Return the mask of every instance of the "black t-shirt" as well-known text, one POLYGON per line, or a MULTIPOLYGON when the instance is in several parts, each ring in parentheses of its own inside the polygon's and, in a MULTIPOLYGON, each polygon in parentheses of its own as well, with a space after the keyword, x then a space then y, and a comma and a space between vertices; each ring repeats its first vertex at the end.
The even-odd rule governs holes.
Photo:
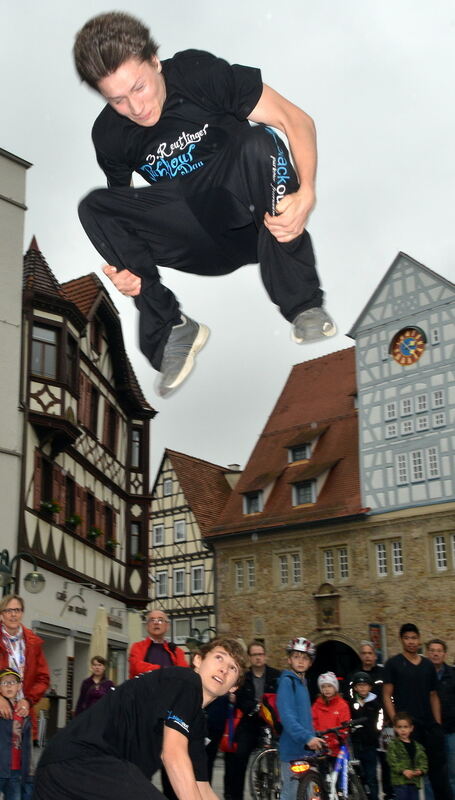
POLYGON ((260 71, 255 68, 233 65, 204 51, 185 50, 162 62, 162 69, 166 87, 166 98, 159 121, 152 127, 141 126, 120 115, 108 104, 95 121, 92 134, 99 165, 105 173, 110 186, 129 186, 132 172, 136 171, 151 184, 167 182, 182 192, 194 194, 208 183, 221 183, 229 165, 236 139, 249 124, 246 118, 257 104, 263 89, 260 71))
POLYGON ((161 754, 163 735, 163 725, 173 728, 189 739, 188 749, 197 781, 207 781, 205 746, 205 717, 202 707, 202 685, 200 677, 191 670, 181 667, 172 667, 146 673, 125 682, 71 722, 51 740, 40 759, 40 766, 72 759, 79 759, 95 754, 106 753, 133 763, 149 778, 161 765, 161 754))
POLYGON ((434 719, 430 703, 430 691, 437 691, 437 677, 433 664, 426 658, 422 657, 419 664, 413 664, 402 654, 398 654, 387 661, 385 665, 383 679, 385 683, 393 684, 393 700, 396 711, 407 711, 415 721, 425 725, 433 723, 434 719))

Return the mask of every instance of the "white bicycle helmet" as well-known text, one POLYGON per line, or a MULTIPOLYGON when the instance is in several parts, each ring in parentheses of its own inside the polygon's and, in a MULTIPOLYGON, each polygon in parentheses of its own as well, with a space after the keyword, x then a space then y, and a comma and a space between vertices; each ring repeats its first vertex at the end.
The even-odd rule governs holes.
POLYGON ((296 637, 288 642, 286 649, 288 653, 295 651, 306 653, 310 656, 311 659, 314 659, 316 652, 316 647, 314 643, 304 637, 296 637))

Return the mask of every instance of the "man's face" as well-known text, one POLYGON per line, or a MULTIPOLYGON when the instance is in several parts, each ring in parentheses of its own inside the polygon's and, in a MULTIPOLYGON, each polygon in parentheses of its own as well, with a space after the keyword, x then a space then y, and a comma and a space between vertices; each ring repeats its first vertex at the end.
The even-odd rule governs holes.
POLYGON ((16 599, 12 599, 8 603, 5 609, 1 613, 1 620, 8 633, 13 636, 17 634, 21 625, 23 612, 20 602, 16 599))
POLYGON ((149 636, 158 642, 163 641, 169 626, 169 623, 165 614, 159 611, 154 611, 147 617, 147 629, 149 636))
POLYGON ((402 645, 404 652, 411 654, 415 654, 418 652, 420 645, 420 638, 418 634, 414 632, 408 631, 403 634, 401 638, 402 645))
POLYGON ((203 659, 201 655, 196 654, 193 661, 195 670, 200 676, 202 681, 204 701, 204 706, 216 698, 236 689, 239 677, 239 667, 235 661, 224 648, 218 646, 208 652, 203 659))
POLYGON ((148 127, 156 124, 160 118, 166 97, 166 89, 160 63, 156 56, 149 61, 140 61, 135 58, 127 59, 117 70, 98 82, 97 87, 99 91, 116 112, 139 125, 148 127))
POLYGON ((256 669, 260 669, 265 666, 266 657, 264 648, 258 645, 252 645, 249 651, 249 659, 251 667, 256 669))
POLYGON ((435 667, 440 667, 444 663, 446 654, 444 648, 441 644, 431 643, 428 648, 427 651, 428 658, 431 660, 435 667))
POLYGON ((360 647, 360 656, 364 670, 370 671, 376 664, 377 658, 376 654, 370 646, 364 646, 360 647))
POLYGON ((304 673, 308 670, 312 663, 310 656, 306 653, 298 651, 292 651, 288 658, 288 662, 292 670, 299 673, 304 673))
POLYGON ((0 695, 10 700, 14 700, 21 686, 21 682, 16 679, 13 675, 4 675, 0 680, 0 695))

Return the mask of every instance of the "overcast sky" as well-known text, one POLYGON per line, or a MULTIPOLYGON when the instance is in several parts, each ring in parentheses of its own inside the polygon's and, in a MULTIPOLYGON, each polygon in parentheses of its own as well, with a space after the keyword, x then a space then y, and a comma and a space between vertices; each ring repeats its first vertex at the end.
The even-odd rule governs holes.
POLYGON ((92 122, 102 107, 101 97, 80 84, 73 67, 71 51, 75 34, 89 17, 108 10, 127 10, 149 23, 163 59, 187 47, 206 49, 233 62, 262 67, 263 80, 309 113, 316 121, 319 145, 318 204, 309 223, 328 309, 337 321, 339 336, 308 348, 291 343, 288 325, 268 299, 254 264, 225 277, 207 278, 163 270, 163 281, 177 293, 185 312, 211 327, 212 335, 189 382, 174 396, 164 401, 153 393, 155 374, 137 348, 136 319, 132 302, 111 290, 122 319, 126 345, 146 397, 159 412, 152 426, 152 462, 155 470, 165 446, 222 464, 245 463, 293 364, 352 345, 345 336, 400 249, 447 278, 455 280, 455 108, 453 100, 455 67, 455 5, 453 0, 343 0, 235 0, 222 4, 207 0, 165 2, 137 0, 116 4, 99 0, 0 0, 0 65, 1 69, 0 146, 33 163, 28 175, 25 250, 34 234, 45 257, 60 282, 100 269, 101 261, 79 225, 76 210, 80 197, 105 181, 95 159, 90 136, 92 122))

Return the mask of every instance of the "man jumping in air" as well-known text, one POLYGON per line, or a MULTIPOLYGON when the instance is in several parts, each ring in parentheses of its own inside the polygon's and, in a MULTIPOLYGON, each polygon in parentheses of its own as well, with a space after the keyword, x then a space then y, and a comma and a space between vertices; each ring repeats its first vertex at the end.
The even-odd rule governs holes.
POLYGON ((336 334, 336 326, 322 307, 323 294, 319 284, 311 240, 305 226, 315 201, 316 144, 314 124, 309 115, 263 83, 259 69, 232 64, 203 51, 187 50, 161 62, 147 27, 130 15, 115 12, 99 15, 88 21, 75 38, 74 55, 78 76, 108 101, 95 122, 92 134, 98 162, 107 177, 109 189, 96 189, 81 201, 79 215, 88 236, 107 263, 103 271, 123 294, 134 297, 139 313, 139 342, 142 351, 160 375, 157 391, 164 398, 177 388, 191 372, 196 354, 205 344, 210 330, 181 311, 175 295, 161 283, 157 265, 200 275, 225 275, 245 264, 259 262, 262 278, 269 296, 292 326, 292 339, 301 344, 336 334), (139 188, 130 185, 133 171, 139 174, 151 185, 139 188), (291 164, 288 150, 274 129, 281 131, 287 136, 295 168, 291 164))

